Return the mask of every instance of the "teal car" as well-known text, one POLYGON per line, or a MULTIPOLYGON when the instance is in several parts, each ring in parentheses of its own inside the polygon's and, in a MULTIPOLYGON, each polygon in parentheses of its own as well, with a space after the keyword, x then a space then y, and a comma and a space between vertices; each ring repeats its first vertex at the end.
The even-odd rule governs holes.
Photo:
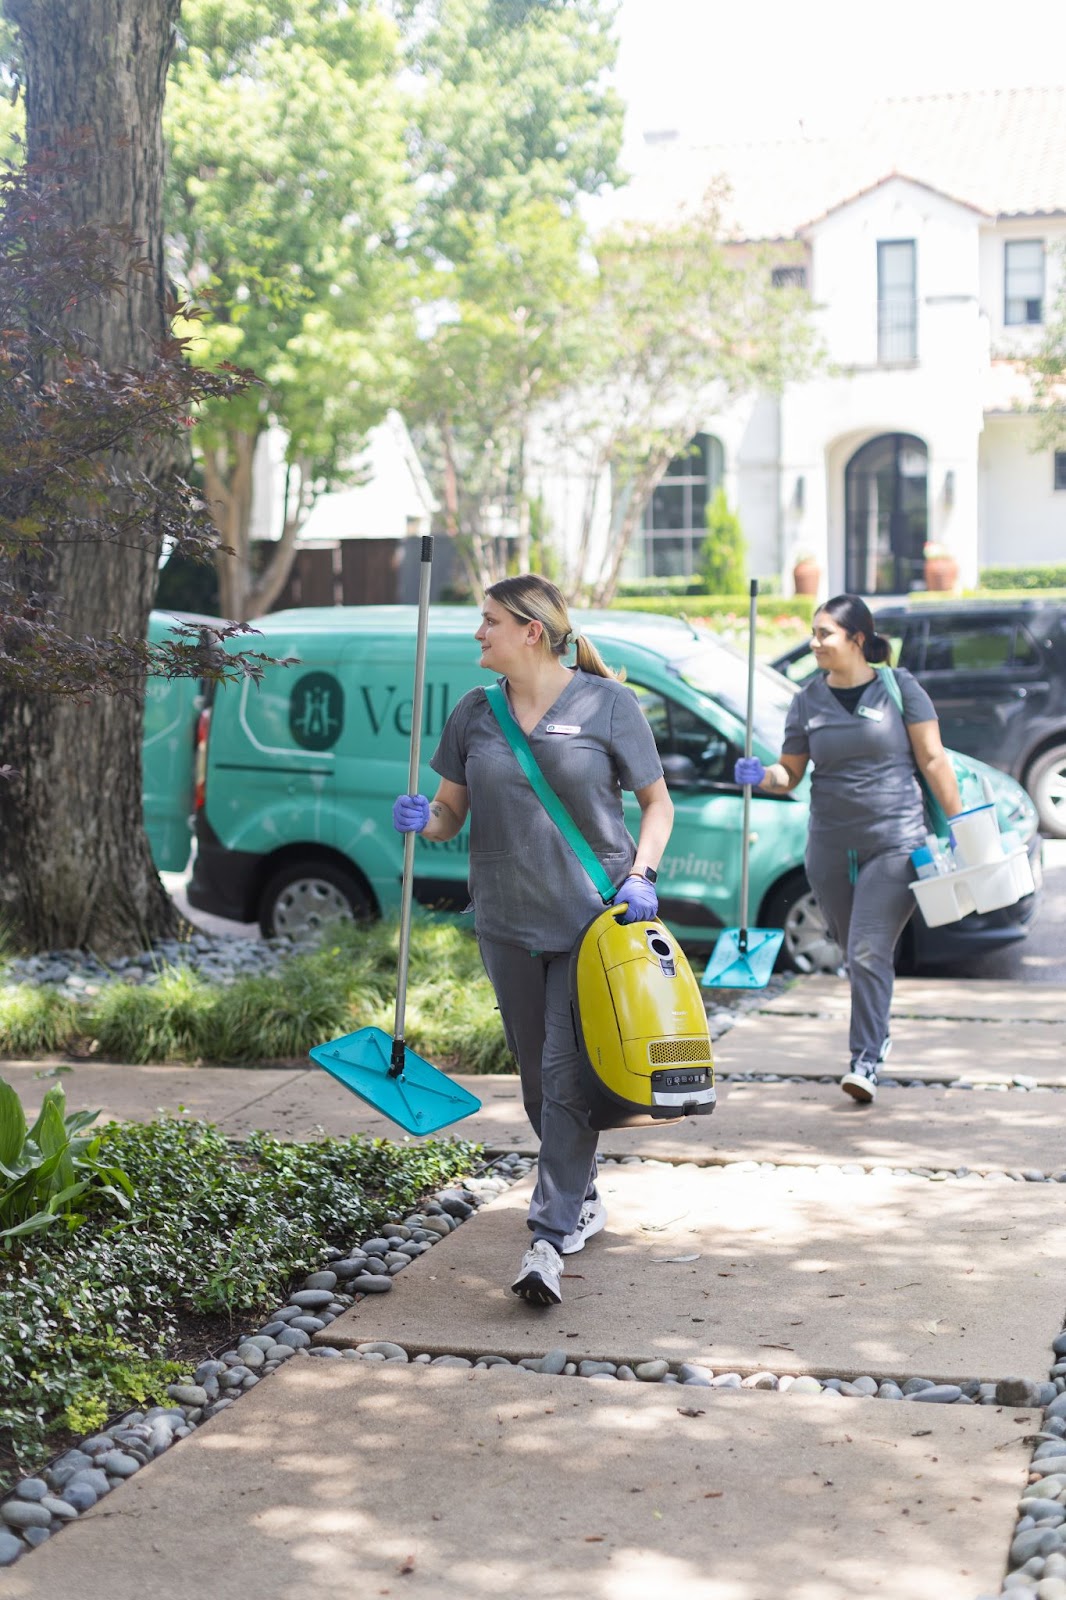
MULTIPOLYGON (((416 610, 405 606, 290 610, 261 619, 262 648, 273 657, 296 657, 297 666, 267 668, 260 686, 248 681, 218 687, 199 729, 195 865, 188 892, 192 906, 243 922, 258 920, 264 935, 300 935, 329 917, 389 915, 398 909, 404 844, 391 825, 392 800, 407 789, 416 610)), ((624 670, 654 732, 675 805, 674 831, 659 870, 660 913, 690 948, 710 947, 721 928, 738 922, 742 801, 732 770, 744 740, 746 661, 710 633, 675 619, 604 611, 574 614, 610 666, 624 670)), ((785 927, 783 961, 803 970, 833 970, 842 958, 828 940, 803 872, 810 792, 806 781, 788 796, 753 796, 750 835, 750 903, 757 925, 785 927)), ((471 608, 433 607, 430 613, 424 710, 422 792, 433 793, 438 781, 428 763, 448 714, 463 693, 486 680, 473 637, 480 616, 471 608)), ((466 905, 468 829, 446 844, 417 840, 414 895, 424 906, 461 913, 466 905)), ((779 753, 787 709, 797 689, 771 668, 757 670, 753 749, 766 762, 779 753)), ((1036 815, 1023 790, 1006 776, 960 758, 958 769, 968 803, 980 803, 982 773, 990 774, 1003 824, 1033 839, 1036 815)), ((1024 934, 1024 921, 990 913, 988 941, 1005 942, 1024 934)), ((639 807, 627 796, 631 832, 637 830, 639 807)))
MULTIPOLYGON (((144 823, 157 871, 182 873, 188 865, 193 839, 193 779, 197 721, 206 703, 203 684, 200 679, 150 676, 146 684, 142 750, 144 823)), ((152 611, 147 635, 151 644, 165 641, 175 625, 219 625, 216 618, 152 611)))

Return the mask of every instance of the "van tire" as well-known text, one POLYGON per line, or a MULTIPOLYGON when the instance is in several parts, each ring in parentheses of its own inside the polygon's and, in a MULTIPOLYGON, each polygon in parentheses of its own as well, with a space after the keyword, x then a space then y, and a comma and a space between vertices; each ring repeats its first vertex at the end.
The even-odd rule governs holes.
POLYGON ((784 929, 785 937, 775 965, 776 970, 818 974, 837 973, 844 958, 837 945, 828 938, 822 913, 803 873, 796 873, 775 886, 766 899, 760 917, 760 927, 784 929))
POLYGON ((368 894, 355 874, 331 862, 319 860, 291 861, 277 871, 265 884, 259 900, 259 926, 264 938, 287 936, 295 938, 312 936, 320 926, 337 919, 368 921, 375 912, 368 894))

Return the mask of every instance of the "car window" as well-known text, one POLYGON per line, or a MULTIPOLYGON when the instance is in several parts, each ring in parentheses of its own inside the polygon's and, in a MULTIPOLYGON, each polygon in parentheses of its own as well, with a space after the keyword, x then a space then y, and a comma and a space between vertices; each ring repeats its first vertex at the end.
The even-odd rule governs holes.
POLYGON ((1014 642, 1013 665, 1021 667, 1039 667, 1041 660, 1041 656, 1039 648, 1026 628, 1020 625, 1015 630, 1014 642))
POLYGON ((926 645, 924 671, 1002 672, 1012 661, 1014 626, 1011 621, 993 622, 981 626, 930 618, 926 645))
POLYGON ((712 726, 687 707, 631 680, 627 680, 637 697, 654 735, 659 754, 670 777, 668 758, 681 756, 691 762, 695 771, 695 780, 702 784, 733 783, 733 763, 740 752, 712 726))

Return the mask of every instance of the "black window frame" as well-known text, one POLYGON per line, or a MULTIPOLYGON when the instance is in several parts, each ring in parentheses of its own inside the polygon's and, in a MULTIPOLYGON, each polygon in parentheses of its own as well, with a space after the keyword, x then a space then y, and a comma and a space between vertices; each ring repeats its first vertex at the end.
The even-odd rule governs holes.
POLYGON ((1041 238, 1009 239, 1004 241, 1003 272, 1003 315, 1005 327, 1043 326, 1047 286, 1046 273, 1046 239, 1041 238), (1009 264, 1011 247, 1039 245, 1041 251, 1042 287, 1039 300, 1025 297, 1014 296, 1015 301, 1023 298, 1027 311, 1024 317, 1014 317, 1010 315, 1011 297, 1009 290, 1010 268, 1009 264), (1031 315, 1027 309, 1033 306, 1037 307, 1037 315, 1031 315))

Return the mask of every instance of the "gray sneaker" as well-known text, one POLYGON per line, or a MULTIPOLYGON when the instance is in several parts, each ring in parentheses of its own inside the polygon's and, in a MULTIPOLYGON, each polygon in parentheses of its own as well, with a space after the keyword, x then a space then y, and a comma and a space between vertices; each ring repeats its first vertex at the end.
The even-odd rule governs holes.
POLYGON ((523 1256, 519 1274, 511 1286, 513 1292, 531 1303, 545 1306, 561 1304, 561 1279, 563 1271, 563 1263, 559 1253, 547 1240, 536 1240, 523 1256))
POLYGON ((876 1065, 860 1057, 853 1061, 849 1070, 840 1081, 842 1090, 860 1103, 872 1103, 875 1098, 877 1089, 877 1076, 876 1065))
POLYGON ((565 1237, 562 1246, 562 1255, 571 1255, 582 1250, 586 1242, 604 1229, 607 1219, 607 1213, 605 1205, 598 1195, 583 1202, 577 1228, 565 1237))

